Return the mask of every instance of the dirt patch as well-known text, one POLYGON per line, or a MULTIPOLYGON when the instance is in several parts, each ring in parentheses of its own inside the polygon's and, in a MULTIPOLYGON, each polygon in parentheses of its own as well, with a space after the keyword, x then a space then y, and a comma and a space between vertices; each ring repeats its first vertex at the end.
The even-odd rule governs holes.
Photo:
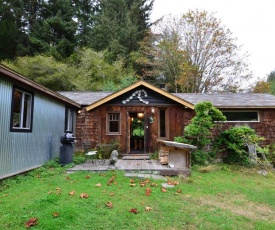
POLYGON ((204 205, 208 205, 220 208, 226 210, 231 211, 232 213, 246 217, 250 219, 257 220, 274 220, 275 210, 271 208, 267 205, 260 204, 255 202, 247 201, 243 195, 223 195, 217 194, 217 196, 215 197, 204 197, 200 199, 201 204, 204 205))

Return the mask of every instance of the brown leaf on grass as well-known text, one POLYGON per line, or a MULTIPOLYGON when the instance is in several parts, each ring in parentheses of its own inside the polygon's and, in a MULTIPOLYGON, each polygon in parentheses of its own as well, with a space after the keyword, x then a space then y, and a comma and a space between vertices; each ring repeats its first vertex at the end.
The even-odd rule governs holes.
POLYGON ((48 194, 52 194, 54 192, 50 191, 49 190, 48 194))
POLYGON ((38 223, 38 218, 34 217, 35 218, 31 218, 25 223, 25 227, 27 228, 30 228, 32 226, 36 226, 38 223))
POLYGON ((116 194, 112 192, 113 193, 108 194, 111 196, 114 196, 116 194))
POLYGON ((97 183, 99 184, 96 184, 96 187, 101 187, 101 183, 97 183))
POLYGON ((181 190, 179 189, 178 188, 177 193, 181 193, 181 190))
POLYGON ((142 187, 145 187, 146 185, 146 183, 140 183, 141 188, 142 187))
POLYGON ((60 188, 56 188, 57 193, 58 192, 61 192, 61 189, 60 188))
POLYGON ((87 193, 81 193, 80 196, 82 198, 88 198, 89 197, 87 193))
POLYGON ((163 186, 161 190, 163 192, 167 192, 167 191, 163 186))
POLYGON ((53 213, 53 217, 55 217, 55 218, 59 216, 59 213, 55 212, 53 213))
POLYGON ((150 196, 150 195, 152 191, 150 188, 146 188, 145 194, 147 195, 145 196, 150 196))
POLYGON ((117 185, 119 183, 115 181, 114 184, 117 185))
POLYGON ((134 179, 130 179, 130 183, 135 183, 135 180, 134 179))
POLYGON ((135 187, 137 185, 135 184, 130 184, 131 187, 135 187))
POLYGON ((144 205, 144 202, 142 201, 139 203, 142 205, 144 205))
POLYGON ((107 184, 108 186, 112 184, 110 183, 113 183, 116 177, 116 175, 113 175, 109 180, 107 184))
POLYGON ((85 177, 86 179, 90 179, 90 175, 86 175, 85 177))
POLYGON ((67 175, 66 180, 70 180, 70 177, 68 176, 67 175))
POLYGON ((113 206, 112 202, 108 201, 105 205, 110 208, 114 207, 113 206))
POLYGON ((145 206, 145 210, 148 211, 152 210, 152 208, 147 206, 146 208, 145 206))
POLYGON ((156 187, 159 186, 155 183, 151 183, 151 187, 156 187))
POLYGON ((70 196, 75 195, 75 191, 74 190, 68 193, 70 194, 68 195, 72 195, 70 196))
POLYGON ((135 208, 133 208, 129 211, 136 214, 138 213, 138 210, 135 208))

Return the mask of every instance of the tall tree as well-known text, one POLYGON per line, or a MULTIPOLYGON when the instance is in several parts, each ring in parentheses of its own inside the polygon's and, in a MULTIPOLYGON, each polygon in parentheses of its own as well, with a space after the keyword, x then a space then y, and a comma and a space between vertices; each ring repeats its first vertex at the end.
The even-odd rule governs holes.
POLYGON ((153 4, 153 0, 101 0, 98 6, 100 10, 95 19, 95 24, 91 32, 90 39, 90 47, 98 51, 108 50, 108 57, 109 61, 117 60, 120 58, 128 58, 131 52, 138 50, 139 46, 138 42, 144 38, 147 30, 150 26, 149 19, 153 4))
POLYGON ((99 0, 73 0, 74 4, 75 14, 75 18, 76 16, 78 24, 77 33, 77 38, 78 46, 83 47, 87 47, 89 43, 89 35, 91 31, 91 29, 94 25, 94 18, 97 13, 98 13, 99 9, 99 0))
POLYGON ((178 92, 192 92, 200 93, 220 91, 231 91, 235 92, 241 89, 242 83, 247 81, 252 76, 246 63, 246 54, 242 55, 240 47, 236 45, 236 39, 232 37, 232 33, 221 24, 220 20, 216 19, 213 14, 203 11, 196 10, 194 11, 189 11, 180 18, 167 17, 158 22, 153 29, 154 43, 149 44, 145 44, 146 56, 149 57, 149 66, 155 70, 154 74, 157 80, 160 75, 168 87, 169 91, 178 92))
POLYGON ((73 19, 75 14, 72 2, 69 0, 51 0, 45 1, 42 4, 41 12, 33 26, 32 30, 30 32, 30 38, 31 52, 32 54, 41 53, 51 53, 55 58, 60 59, 70 56, 73 52, 76 45, 76 40, 75 36, 77 28, 77 23, 73 19))

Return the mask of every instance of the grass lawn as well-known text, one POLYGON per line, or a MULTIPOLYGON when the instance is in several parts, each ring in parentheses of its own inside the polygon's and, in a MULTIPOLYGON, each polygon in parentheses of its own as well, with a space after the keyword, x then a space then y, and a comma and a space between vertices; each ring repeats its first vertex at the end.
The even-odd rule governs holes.
POLYGON ((75 229, 120 229, 166 229, 252 229, 275 229, 275 177, 271 174, 264 176, 258 174, 257 170, 224 166, 215 166, 213 171, 202 173, 198 170, 192 170, 191 178, 179 177, 167 178, 169 182, 176 185, 163 191, 162 186, 163 181, 143 181, 146 179, 130 178, 125 177, 123 172, 117 171, 102 173, 78 172, 71 174, 66 174, 62 168, 42 167, 25 175, 21 175, 11 179, 0 181, 0 229, 26 229, 26 222, 32 223, 31 217, 36 225, 29 228, 34 229, 75 229))

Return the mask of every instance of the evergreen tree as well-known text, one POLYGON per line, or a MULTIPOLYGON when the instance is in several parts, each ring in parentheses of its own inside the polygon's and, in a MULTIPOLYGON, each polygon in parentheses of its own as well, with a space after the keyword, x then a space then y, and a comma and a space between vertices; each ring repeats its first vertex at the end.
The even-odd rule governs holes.
POLYGON ((41 12, 33 26, 30 32, 30 37, 31 52, 32 54, 41 53, 49 53, 58 59, 66 58, 72 54, 76 45, 76 38, 75 36, 77 28, 77 23, 73 20, 74 14, 74 10, 72 2, 69 0, 49 0, 43 2, 41 6, 41 12))
POLYGON ((108 52, 108 59, 110 62, 121 58, 126 58, 128 59, 131 52, 138 50, 140 41, 142 41, 145 36, 146 32, 150 26, 149 19, 153 4, 153 0, 149 1, 143 0, 101 0, 98 5, 99 9, 99 14, 95 18, 95 24, 91 31, 90 38, 90 47, 98 51, 107 50, 108 52))

